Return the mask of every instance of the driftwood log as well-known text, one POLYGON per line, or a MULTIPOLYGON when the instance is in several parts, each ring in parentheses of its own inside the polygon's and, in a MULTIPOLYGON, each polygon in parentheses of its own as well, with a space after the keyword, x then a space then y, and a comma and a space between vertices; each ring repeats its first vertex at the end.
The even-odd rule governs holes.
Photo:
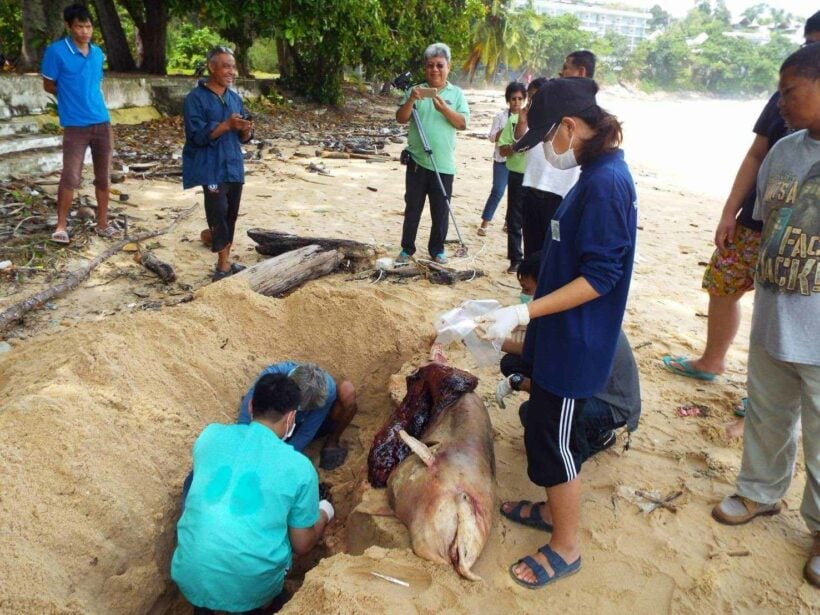
POLYGON ((331 273, 339 268, 345 257, 341 251, 335 250, 323 250, 319 245, 309 245, 285 253, 258 263, 236 274, 231 278, 246 278, 250 286, 254 291, 267 296, 278 296, 298 286, 307 281, 331 273))
POLYGON ((351 240, 345 239, 318 237, 302 237, 287 233, 256 228, 252 228, 247 231, 248 236, 257 244, 256 249, 258 253, 270 256, 276 256, 309 245, 316 245, 325 250, 338 250, 342 252, 345 258, 349 260, 354 271, 359 271, 374 268, 376 254, 373 246, 351 240))
POLYGON ((100 264, 119 252, 128 244, 145 240, 168 233, 174 229, 179 222, 190 215, 200 205, 195 205, 179 214, 170 225, 162 229, 146 232, 121 240, 78 269, 70 272, 58 283, 31 296, 26 299, 11 306, 0 314, 0 332, 3 332, 19 320, 30 311, 43 305, 53 299, 61 297, 80 285, 91 273, 100 264))
POLYGON ((176 274, 172 266, 156 257, 152 251, 147 250, 139 252, 135 255, 135 260, 147 269, 155 274, 166 284, 176 281, 176 274))

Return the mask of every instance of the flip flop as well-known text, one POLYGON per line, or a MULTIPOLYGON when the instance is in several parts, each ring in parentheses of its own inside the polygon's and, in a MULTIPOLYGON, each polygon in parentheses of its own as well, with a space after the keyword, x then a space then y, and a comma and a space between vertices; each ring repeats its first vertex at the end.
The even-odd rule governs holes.
POLYGON ((51 241, 56 243, 65 245, 70 244, 70 239, 67 231, 55 231, 51 236, 51 241))
POLYGON ((538 563, 533 557, 527 556, 519 560, 508 568, 512 578, 516 583, 529 589, 537 589, 578 572, 581 567, 581 557, 569 564, 547 544, 539 548, 538 551, 545 556, 553 570, 553 576, 549 576, 545 568, 538 563), (527 565, 535 575, 537 580, 533 583, 522 580, 515 573, 515 568, 519 563, 523 563, 527 565))
POLYGON ((215 268, 211 278, 211 282, 216 282, 233 275, 234 271, 230 269, 225 271, 221 271, 215 268))
POLYGON ((235 262, 230 265, 230 270, 232 274, 235 274, 240 272, 246 269, 247 268, 246 266, 236 262, 235 262))
POLYGON ((505 511, 502 504, 500 511, 503 516, 512 521, 519 524, 549 532, 553 532, 553 526, 545 521, 541 515, 540 508, 545 502, 531 502, 527 500, 521 500, 511 511, 505 511), (530 514, 526 517, 522 516, 521 511, 525 505, 531 505, 530 514))
POLYGON ((749 401, 748 397, 743 397, 740 401, 733 409, 735 415, 742 418, 745 418, 748 408, 749 401))
POLYGON ((699 370, 692 367, 689 359, 683 356, 675 357, 666 354, 662 359, 664 366, 670 371, 678 375, 706 381, 713 381, 717 375, 713 373, 699 370))
POLYGON ((95 228, 95 231, 98 236, 108 239, 112 239, 120 237, 122 233, 118 228, 111 224, 110 224, 103 229, 95 228))
POLYGON ((320 468, 330 471, 337 468, 343 464, 347 456, 348 451, 346 449, 339 447, 326 447, 321 450, 320 455, 320 468))

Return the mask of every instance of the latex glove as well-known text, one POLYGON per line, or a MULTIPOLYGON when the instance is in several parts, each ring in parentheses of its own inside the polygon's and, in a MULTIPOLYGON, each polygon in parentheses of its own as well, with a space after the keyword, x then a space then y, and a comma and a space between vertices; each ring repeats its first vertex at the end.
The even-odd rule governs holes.
POLYGON ((500 380, 497 386, 495 395, 497 404, 500 408, 505 409, 506 407, 504 402, 504 398, 510 395, 514 392, 510 384, 510 377, 507 377, 500 380))
POLYGON ((334 508, 331 503, 327 500, 320 500, 319 507, 320 511, 324 511, 328 518, 328 524, 333 520, 335 516, 335 512, 334 508))
POLYGON ((519 304, 511 306, 505 307, 493 311, 476 319, 475 321, 484 325, 478 328, 479 335, 488 339, 495 340, 502 342, 506 339, 517 326, 526 326, 530 321, 528 308, 528 304, 519 304))

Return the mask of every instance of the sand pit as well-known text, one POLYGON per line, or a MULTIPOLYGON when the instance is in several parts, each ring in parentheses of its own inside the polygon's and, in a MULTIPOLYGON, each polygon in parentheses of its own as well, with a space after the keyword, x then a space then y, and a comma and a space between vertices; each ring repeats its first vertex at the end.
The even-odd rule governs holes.
MULTIPOLYGON (((0 614, 60 614, 191 613, 168 577, 182 482, 189 469, 191 444, 207 422, 233 422, 240 397, 261 366, 282 358, 308 359, 352 380, 360 392, 360 414, 344 437, 352 453, 342 468, 319 478, 332 484, 339 520, 317 552, 297 564, 289 587, 299 589, 285 613, 500 613, 564 610, 608 613, 817 612, 820 596, 800 576, 811 541, 797 510, 806 474, 800 460, 784 514, 737 528, 722 528, 709 517, 712 505, 732 490, 742 444, 727 440, 722 432, 744 387, 751 296, 743 299, 744 319, 725 374, 712 384, 677 378, 660 368, 661 355, 695 353, 704 347, 706 298, 700 290, 701 265, 710 256, 712 232, 722 201, 675 188, 631 159, 629 124, 625 148, 638 184, 640 204, 638 254, 625 324, 641 373, 643 417, 627 452, 620 443, 585 464, 581 530, 584 570, 555 587, 531 592, 511 582, 508 565, 546 542, 544 534, 497 519, 489 541, 475 568, 483 583, 464 582, 451 568, 422 561, 411 552, 405 529, 393 518, 372 514, 384 496, 365 487, 365 457, 373 436, 392 407, 388 389, 427 357, 434 315, 471 298, 495 298, 508 304, 519 300, 514 277, 505 274, 505 238, 498 218, 485 239, 474 234, 490 183, 490 150, 485 140, 460 135, 454 200, 458 222, 471 248, 468 260, 451 260, 455 267, 479 266, 488 276, 448 288, 421 281, 376 284, 342 273, 308 284, 284 299, 261 298, 234 281, 201 288, 190 303, 148 312, 135 307, 145 294, 161 299, 171 291, 139 273, 129 254, 111 260, 82 287, 49 309, 31 314, 0 361, 0 554, 0 614), (625 495, 631 488, 667 494, 681 489, 677 514, 663 509, 645 515, 625 495), (709 416, 681 418, 674 409, 689 402, 707 406, 709 416), (408 589, 371 576, 371 570, 410 582, 408 589)), ((266 227, 295 233, 344 237, 377 244, 385 255, 399 253, 404 169, 397 163, 327 160, 332 176, 310 175, 294 160, 269 160, 248 176, 239 228, 266 227)), ((463 348, 447 349, 451 364, 475 373, 494 427, 500 498, 537 498, 542 494, 526 478, 522 435, 513 400, 503 412, 492 402, 497 371, 478 368, 463 348)), ((156 248, 158 256, 174 264, 181 282, 197 288, 206 283, 213 258, 197 241, 205 217, 196 213, 156 248)), ((202 198, 172 182, 127 180, 142 223, 165 226, 170 216, 202 198)), ((498 93, 470 92, 474 129, 483 131, 498 106, 498 93)), ((236 252, 247 265, 256 261, 249 238, 239 235, 236 252)), ((430 220, 423 214, 419 246, 425 245, 430 220)), ((750 138, 747 125, 737 138, 750 138)))
MULTIPOLYGON (((363 422, 369 413, 387 404, 386 380, 423 342, 422 328, 377 299, 378 291, 352 293, 317 289, 292 294, 287 300, 272 300, 254 294, 237 283, 204 288, 192 303, 165 312, 110 319, 103 325, 88 325, 29 344, 1 365, 0 398, 5 400, 0 418, 0 455, 4 485, 0 513, 6 534, 0 570, 0 611, 12 613, 76 612, 89 613, 146 613, 169 589, 167 567, 173 547, 181 484, 190 464, 190 446, 205 422, 230 422, 247 385, 264 364, 285 358, 310 359, 359 384, 363 422)), ((345 434, 353 459, 335 475, 334 489, 344 492, 348 473, 369 444, 358 440, 359 428, 345 434)))

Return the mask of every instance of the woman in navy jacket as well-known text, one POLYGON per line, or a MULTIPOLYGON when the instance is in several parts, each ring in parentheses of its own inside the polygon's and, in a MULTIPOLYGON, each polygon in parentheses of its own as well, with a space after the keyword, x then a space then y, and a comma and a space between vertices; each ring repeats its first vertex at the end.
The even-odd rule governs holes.
POLYGON ((546 489, 547 502, 505 502, 500 510, 504 516, 516 522, 552 532, 550 543, 509 567, 515 582, 534 589, 580 570, 581 560, 578 534, 581 488, 579 476, 584 433, 577 426, 585 400, 602 390, 609 375, 626 304, 633 263, 637 223, 636 191, 620 145, 623 136, 618 120, 598 106, 595 97, 598 88, 593 80, 584 78, 551 79, 533 98, 529 112, 529 131, 514 147, 519 151, 542 145, 548 162, 560 169, 581 165, 581 178, 565 197, 547 229, 535 299, 530 303, 501 308, 485 317, 487 338, 502 339, 517 325, 528 325, 523 355, 533 366, 530 410, 524 427, 529 479, 546 489))

